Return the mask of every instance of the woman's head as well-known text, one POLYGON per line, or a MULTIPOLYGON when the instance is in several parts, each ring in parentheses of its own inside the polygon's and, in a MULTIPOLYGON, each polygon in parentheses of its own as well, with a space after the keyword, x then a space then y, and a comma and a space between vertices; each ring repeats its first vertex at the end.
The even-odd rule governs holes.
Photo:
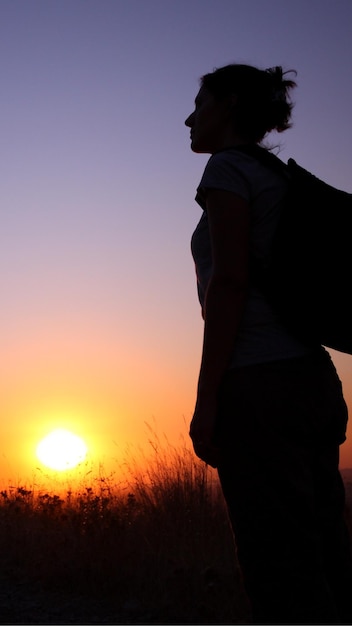
MULTIPOLYGON (((223 122, 227 124, 228 133, 231 128, 234 135, 242 141, 259 143, 272 130, 282 132, 291 126, 290 120, 293 105, 289 98, 289 91, 297 85, 294 81, 286 78, 287 74, 295 71, 284 72, 280 66, 264 70, 249 65, 237 64, 231 64, 215 70, 211 73, 205 74, 200 81, 201 88, 197 98, 212 100, 215 114, 223 117, 223 122)), ((196 98, 196 110, 186 121, 186 126, 192 126, 192 116, 197 114, 197 100, 196 98)))

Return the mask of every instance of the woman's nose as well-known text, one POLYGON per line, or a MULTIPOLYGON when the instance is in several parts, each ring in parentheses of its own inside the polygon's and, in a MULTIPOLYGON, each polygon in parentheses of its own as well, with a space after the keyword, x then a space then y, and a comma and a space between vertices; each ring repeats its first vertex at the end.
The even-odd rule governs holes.
POLYGON ((185 121, 185 125, 188 127, 191 127, 193 123, 194 112, 193 114, 192 112, 192 115, 191 113, 185 121))

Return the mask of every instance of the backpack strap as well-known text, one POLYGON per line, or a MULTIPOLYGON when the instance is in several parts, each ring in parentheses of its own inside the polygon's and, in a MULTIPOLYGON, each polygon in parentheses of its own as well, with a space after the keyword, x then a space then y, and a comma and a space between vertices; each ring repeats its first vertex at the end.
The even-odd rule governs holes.
MULTIPOLYGON (((262 147, 257 144, 242 144, 234 147, 235 149, 248 154, 259 161, 265 166, 271 169, 279 174, 289 178, 290 177, 288 165, 278 157, 267 149, 262 147)), ((295 163, 293 159, 289 159, 289 162, 293 161, 295 163)))
MULTIPOLYGON (((266 167, 289 181, 291 179, 289 168, 279 157, 257 144, 243 144, 245 145, 234 146, 235 149, 251 156, 261 163, 266 167)), ((252 256, 250 258, 250 271, 251 279, 254 285, 267 295, 268 295, 268 267, 261 265, 263 264, 252 256)))

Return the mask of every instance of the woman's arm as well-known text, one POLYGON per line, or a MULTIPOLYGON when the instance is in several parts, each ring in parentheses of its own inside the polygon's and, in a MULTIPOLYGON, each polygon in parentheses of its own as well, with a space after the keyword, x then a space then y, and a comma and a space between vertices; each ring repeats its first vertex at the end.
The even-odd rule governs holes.
POLYGON ((210 465, 216 467, 216 450, 213 443, 213 438, 217 406, 217 395, 222 378, 229 364, 237 334, 248 290, 249 224, 250 216, 248 203, 243 199, 230 192, 213 189, 207 191, 206 205, 212 249, 213 263, 212 275, 207 289, 204 307, 204 332, 202 356, 198 384, 196 406, 190 429, 190 433, 196 454, 210 465))

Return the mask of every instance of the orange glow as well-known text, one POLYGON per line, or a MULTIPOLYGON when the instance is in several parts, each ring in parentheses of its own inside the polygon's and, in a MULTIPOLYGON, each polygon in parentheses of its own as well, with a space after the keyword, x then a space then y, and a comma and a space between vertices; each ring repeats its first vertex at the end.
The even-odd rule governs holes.
MULTIPOLYGON (((55 474, 55 480, 67 481, 69 473, 75 480, 83 480, 85 475, 102 472, 106 475, 113 475, 118 483, 123 472, 126 450, 131 446, 149 451, 151 435, 148 426, 155 427, 162 442, 165 438, 176 446, 181 438, 188 442, 188 429, 194 405, 201 341, 200 325, 196 319, 192 349, 185 358, 184 345, 168 346, 169 358, 163 358, 163 347, 157 343, 155 335, 149 342, 148 335, 138 337, 138 349, 129 336, 119 342, 117 337, 103 329, 99 333, 93 324, 87 329, 83 321, 73 334, 64 336, 57 328, 36 334, 36 340, 26 342, 23 334, 13 341, 13 349, 5 350, 9 358, 0 364, 0 411, 1 417, 0 458, 0 488, 6 488, 10 482, 25 485, 31 482, 47 482, 47 476, 53 477, 55 470, 45 470, 36 457, 36 446, 48 433, 59 428, 75 433, 85 441, 89 452, 84 462, 72 470, 55 474)), ((352 416, 352 356, 336 353, 332 355, 343 384, 345 396, 352 416)), ((341 448, 341 468, 352 467, 352 418, 349 423, 347 441, 341 448)), ((191 345, 188 335, 185 341, 191 345)))

